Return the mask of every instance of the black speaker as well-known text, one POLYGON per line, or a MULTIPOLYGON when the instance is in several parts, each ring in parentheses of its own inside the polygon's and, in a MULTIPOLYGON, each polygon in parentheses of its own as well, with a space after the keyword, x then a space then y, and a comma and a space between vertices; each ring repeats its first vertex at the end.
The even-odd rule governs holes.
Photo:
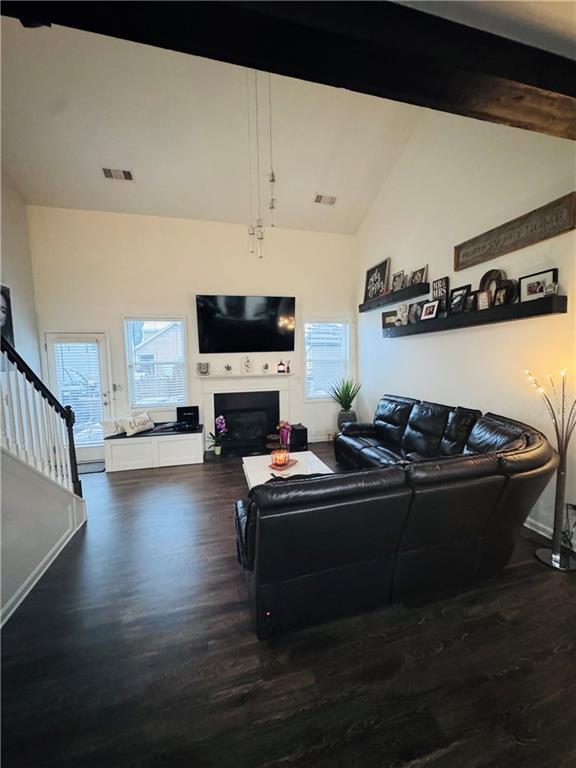
POLYGON ((196 406, 177 407, 177 422, 185 423, 192 428, 197 428, 199 423, 199 407, 196 406))
POLYGON ((308 450, 308 435, 307 428, 301 424, 293 424, 290 434, 290 452, 296 452, 308 450))

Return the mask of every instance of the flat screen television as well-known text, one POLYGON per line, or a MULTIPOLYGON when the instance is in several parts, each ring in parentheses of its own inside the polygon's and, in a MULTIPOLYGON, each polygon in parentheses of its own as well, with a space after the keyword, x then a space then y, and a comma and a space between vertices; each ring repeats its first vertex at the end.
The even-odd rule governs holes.
POLYGON ((198 329, 199 353, 270 352, 294 351, 295 297, 196 295, 198 329))

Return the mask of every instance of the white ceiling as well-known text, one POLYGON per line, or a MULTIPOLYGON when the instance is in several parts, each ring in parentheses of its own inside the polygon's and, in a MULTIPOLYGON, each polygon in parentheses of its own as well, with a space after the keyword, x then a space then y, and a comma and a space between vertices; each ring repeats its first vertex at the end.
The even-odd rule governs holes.
MULTIPOLYGON (((60 27, 25 29, 16 20, 2 18, 2 49, 3 164, 29 204, 247 223, 248 218, 248 194, 246 69, 236 66, 60 27), (132 169, 135 180, 132 184, 104 179, 101 167, 132 169)), ((354 233, 424 110, 414 107, 284 77, 273 77, 273 130, 278 201, 277 224, 283 227, 346 233, 354 233), (337 195, 335 207, 313 203, 315 193, 337 195)), ((261 75, 261 85, 266 89, 268 76, 261 75)))
MULTIPOLYGON (((61 27, 25 29, 16 20, 2 17, 2 164, 30 204, 246 223, 249 217, 245 68, 61 27), (101 167, 132 169, 136 180, 132 183, 105 180, 101 167)), ((275 159, 278 203, 277 224, 283 227, 346 233, 355 233, 378 191, 426 110, 284 77, 272 77, 275 159), (316 192, 338 196, 334 208, 313 203, 316 192)), ((519 2, 407 0, 404 4, 565 55, 574 55, 576 40, 576 2, 519 2)), ((261 85, 266 88, 266 76, 261 75, 261 85)))

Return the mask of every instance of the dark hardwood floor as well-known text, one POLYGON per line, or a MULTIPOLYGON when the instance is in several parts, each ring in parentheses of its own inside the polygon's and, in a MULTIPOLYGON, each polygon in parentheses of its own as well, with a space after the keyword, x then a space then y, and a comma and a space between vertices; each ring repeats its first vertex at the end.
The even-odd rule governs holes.
MULTIPOLYGON (((387 768, 570 768, 576 767, 576 580, 543 567, 533 559, 531 543, 523 540, 502 577, 427 605, 398 606, 294 633, 269 643, 259 643, 253 633, 235 549, 231 502, 247 493, 239 459, 210 465, 82 476, 90 520, 5 627, 3 643, 3 765, 12 768, 110 768, 205 767, 264 768, 353 766, 387 768)), ((331 462, 331 447, 315 445, 316 453, 331 462)))

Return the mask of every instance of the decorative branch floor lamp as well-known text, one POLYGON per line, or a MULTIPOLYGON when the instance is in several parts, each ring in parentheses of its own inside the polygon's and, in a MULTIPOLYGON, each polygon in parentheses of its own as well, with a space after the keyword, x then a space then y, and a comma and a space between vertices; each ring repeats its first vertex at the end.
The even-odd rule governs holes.
POLYGON ((542 562, 549 566, 562 571, 576 571, 576 560, 571 552, 562 548, 563 527, 566 511, 565 491, 568 448, 572 434, 576 425, 576 398, 569 408, 566 395, 567 371, 562 370, 561 375, 561 380, 559 393, 551 375, 548 376, 552 393, 551 398, 547 395, 544 389, 530 371, 526 371, 530 383, 542 398, 551 417, 554 426, 560 460, 557 472, 554 513, 554 522, 552 548, 541 548, 536 550, 535 555, 542 562))

